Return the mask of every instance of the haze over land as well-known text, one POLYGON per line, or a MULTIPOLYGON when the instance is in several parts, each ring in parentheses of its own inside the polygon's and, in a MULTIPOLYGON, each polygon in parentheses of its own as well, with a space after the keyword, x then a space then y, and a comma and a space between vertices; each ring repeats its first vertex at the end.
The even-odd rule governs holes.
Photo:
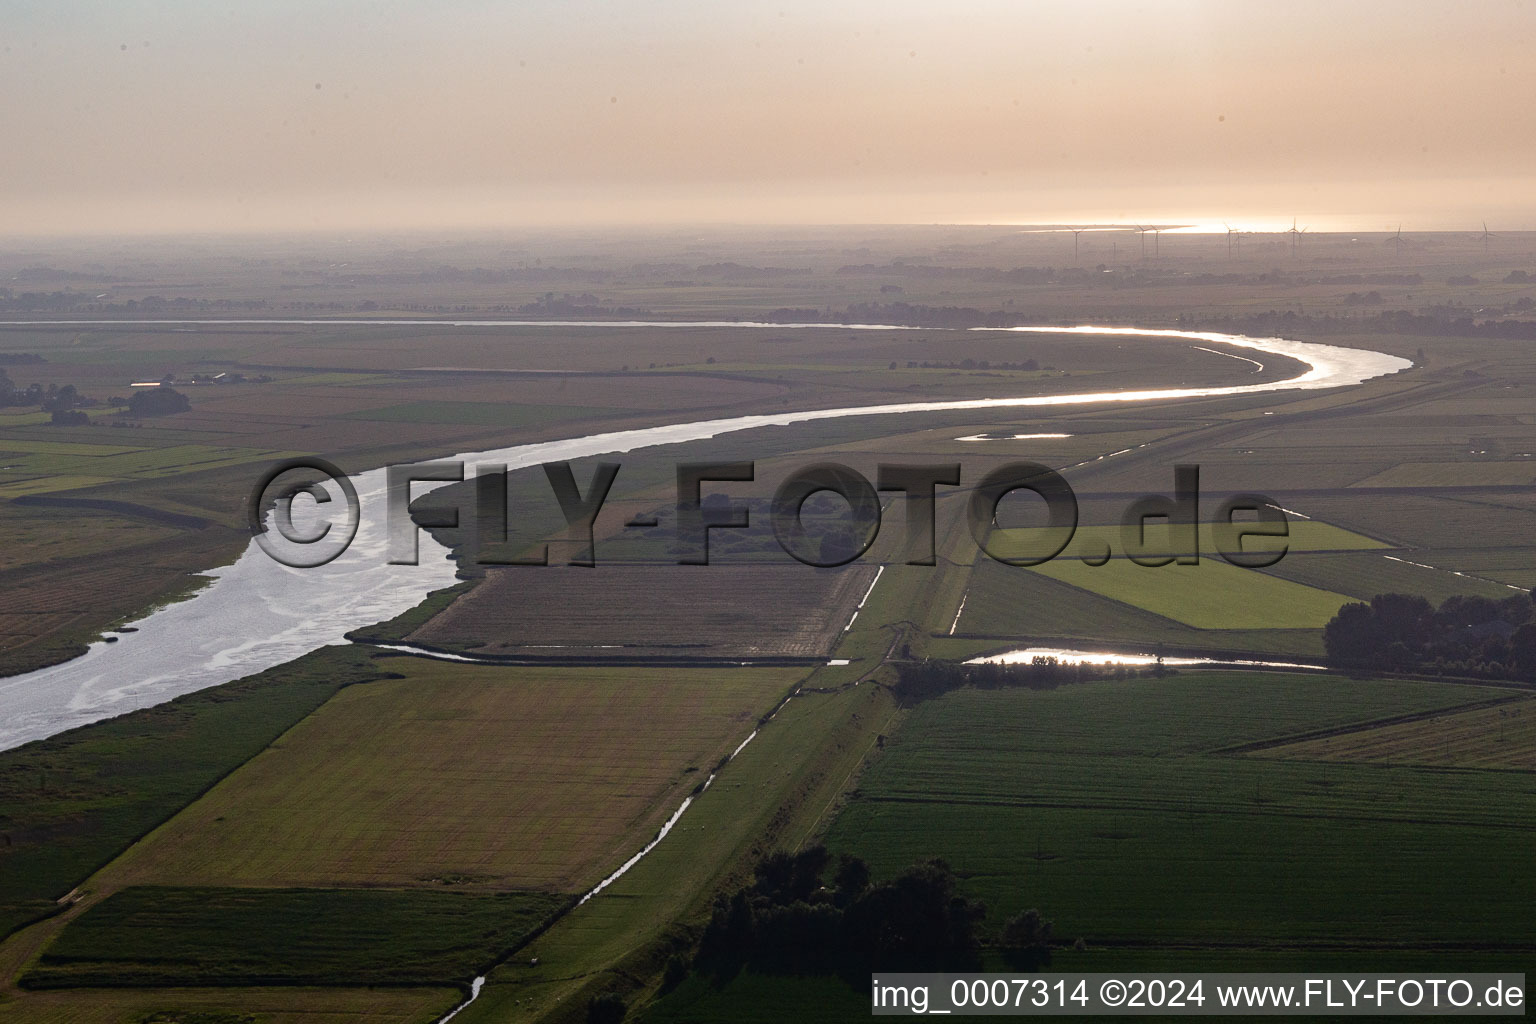
POLYGON ((8 0, 1 50, 0 234, 343 230, 662 222, 871 223, 1166 222, 1276 229, 1297 215, 1316 230, 1452 230, 1536 228, 1536 205, 1523 177, 1535 156, 1536 64, 1529 55, 1536 10, 1525 4, 1162 4, 856 3, 633 4, 464 2, 411 7, 350 0, 319 9, 290 0, 261 5, 50 3, 8 0))
POLYGON ((1061 1002, 1071 973, 1392 972, 1397 979, 1528 970, 1536 949, 1536 254, 1536 12, 1530 3, 960 3, 652 0, 336 0, 331 4, 0 0, 0 663, 0 1019, 7 1024, 258 1021, 278 1024, 862 1022, 871 1010, 864 979, 909 970, 1047 971, 1061 1002), (419 479, 400 512, 396 466, 419 479))

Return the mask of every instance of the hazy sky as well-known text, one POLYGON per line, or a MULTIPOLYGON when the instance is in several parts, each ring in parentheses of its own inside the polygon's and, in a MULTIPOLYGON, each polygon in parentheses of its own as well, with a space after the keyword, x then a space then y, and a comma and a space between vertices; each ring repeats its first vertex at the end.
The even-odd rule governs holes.
POLYGON ((1353 227, 1536 228, 1536 5, 1523 2, 1026 2, 1022 0, 655 0, 651 2, 314 0, 0 0, 0 234, 693 221, 774 223, 1192 221, 1353 227))

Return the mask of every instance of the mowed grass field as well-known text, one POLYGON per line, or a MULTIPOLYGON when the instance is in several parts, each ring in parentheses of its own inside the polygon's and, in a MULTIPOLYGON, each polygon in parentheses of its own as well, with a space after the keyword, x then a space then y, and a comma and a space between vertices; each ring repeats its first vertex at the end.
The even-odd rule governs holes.
MULTIPOLYGON (((1192 649, 1321 656, 1323 652, 1321 630, 1259 628, 1239 629, 1201 629, 1024 568, 1002 565, 980 555, 973 569, 953 635, 997 642, 1028 638, 1050 638, 1135 646, 1139 650, 1151 650, 1160 645, 1192 649)), ((1181 567, 1149 568, 1136 566, 1137 571, 1152 574, 1181 567)), ((1108 565, 1091 571, 1107 571, 1108 565)))
POLYGON ((1098 567, 1076 560, 1059 559, 1022 570, 1037 573, 1199 629, 1321 629, 1348 600, 1348 596, 1315 588, 1205 557, 1196 565, 1145 566, 1117 557, 1098 567))
POLYGON ((1334 760, 1355 763, 1424 765, 1463 768, 1501 768, 1536 772, 1536 700, 1520 699, 1493 706, 1443 714, 1419 720, 1384 725, 1262 749, 1252 756, 1310 760, 1334 760))
POLYGON ((802 670, 764 669, 675 670, 630 668, 531 669, 458 664, 406 657, 380 662, 403 677, 347 688, 113 864, 97 881, 108 889, 133 884, 241 886, 451 886, 479 890, 533 889, 573 893, 589 888, 646 843, 676 806, 797 682, 802 670))
POLYGON ((60 911, 58 900, 130 845, 190 803, 331 698, 340 688, 389 674, 389 659, 371 659, 362 648, 329 647, 262 673, 0 753, 0 907, 0 938, 27 922, 60 911))
POLYGON ((1382 949, 1384 967, 1394 951, 1453 948, 1487 951, 1490 963, 1528 958, 1534 943, 1527 910, 1536 899, 1536 862, 1528 855, 1536 832, 1536 774, 1266 759, 1226 751, 1236 745, 1488 700, 1502 692, 1471 686, 1268 673, 1193 673, 1163 679, 1091 683, 1047 692, 961 690, 914 708, 829 831, 830 847, 867 858, 885 878, 922 857, 945 857, 972 894, 986 901, 993 927, 1021 909, 1036 907, 1055 922, 1059 939, 1086 938, 1091 947, 1184 946, 1186 968, 1200 966, 1202 948, 1248 948, 1250 966, 1264 964, 1264 949, 1312 947, 1316 969, 1339 947, 1382 949))
MULTIPOLYGON (((1064 553, 1040 566, 1012 566, 978 555, 953 634, 975 636, 1080 638, 1118 643, 1135 642, 1147 648, 1163 644, 1209 649, 1321 655, 1321 629, 1343 603, 1379 592, 1361 593, 1358 580, 1348 571, 1336 572, 1327 558, 1382 561, 1384 582, 1396 582, 1410 567, 1384 560, 1378 551, 1389 550, 1381 541, 1323 522, 1301 520, 1290 522, 1284 557, 1270 570, 1234 567, 1219 554, 1212 524, 1200 524, 1198 565, 1143 566, 1125 557, 1125 543, 1120 525, 1080 525, 1064 553), (1293 579, 1285 567, 1304 560, 1313 572, 1293 579), (1114 555, 1099 566, 1084 561, 1082 555, 1114 555)), ((1044 528, 995 529, 988 540, 1002 555, 1044 552, 1049 538, 1044 528)), ((1150 557, 1177 555, 1184 546, 1163 523, 1148 526, 1139 555, 1150 557)), ((1245 552, 1274 551, 1281 540, 1253 536, 1242 543, 1245 552)), ((1466 592, 1452 585, 1457 577, 1414 570, 1450 592, 1466 592)))

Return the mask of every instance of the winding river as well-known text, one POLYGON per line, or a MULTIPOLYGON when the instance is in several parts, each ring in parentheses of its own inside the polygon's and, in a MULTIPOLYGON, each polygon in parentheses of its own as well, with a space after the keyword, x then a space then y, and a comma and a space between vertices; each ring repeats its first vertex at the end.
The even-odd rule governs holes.
MULTIPOLYGON (((324 646, 344 644, 346 632, 393 617, 416 605, 430 592, 455 583, 455 566, 425 533, 418 566, 388 565, 385 553, 383 468, 353 476, 363 511, 357 536, 344 555, 321 568, 293 569, 271 560, 253 542, 233 564, 208 571, 209 583, 192 598, 152 611, 111 642, 98 642, 73 661, 0 680, 0 750, 262 671, 324 646)), ((752 415, 671 424, 453 455, 466 463, 501 463, 511 469, 696 440, 763 427, 856 416, 1157 401, 1350 386, 1411 367, 1409 360, 1378 352, 1276 338, 1254 338, 1210 332, 1077 326, 1057 327, 978 328, 990 332, 1077 334, 1199 342, 1288 357, 1306 364, 1306 371, 1289 379, 1248 385, 1137 390, 889 404, 752 415)), ((794 324, 721 321, 667 322, 339 320, 161 320, 157 321, 30 321, 8 325, 205 327, 224 325, 326 325, 530 328, 559 327, 687 329, 699 327, 757 329, 918 330, 897 325, 794 324)), ((435 486, 418 483, 417 495, 435 486)))

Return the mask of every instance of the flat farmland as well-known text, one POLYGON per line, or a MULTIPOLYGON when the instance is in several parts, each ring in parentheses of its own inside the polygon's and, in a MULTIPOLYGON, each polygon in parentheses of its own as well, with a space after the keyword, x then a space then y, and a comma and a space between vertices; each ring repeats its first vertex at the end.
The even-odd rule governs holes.
POLYGON ((1338 761, 1356 763, 1425 765, 1459 768, 1497 768, 1536 771, 1536 700, 1517 700, 1498 705, 1436 715, 1418 720, 1388 724, 1256 750, 1254 756, 1290 759, 1338 761))
MULTIPOLYGON (((1165 438, 1176 432, 1167 425, 1138 420, 1069 418, 1061 415, 1020 417, 1019 410, 995 409, 989 419, 920 430, 904 430, 884 436, 831 445, 816 452, 835 458, 866 452, 884 456, 885 460, 945 457, 971 465, 1002 457, 1039 462, 1054 467, 1068 466, 1165 438)), ((962 475, 963 485, 973 484, 982 474, 974 470, 962 475)))
POLYGON ((880 878, 920 858, 942 856, 954 866, 969 894, 987 901, 991 926, 1026 907, 1039 907, 1065 941, 1084 936, 1091 947, 1184 944, 1191 964, 1199 964, 1202 947, 1259 950, 1303 944, 1395 950, 1464 946, 1507 951, 1532 948, 1526 909, 1536 897, 1536 870, 1527 854, 1536 825, 1536 775, 1513 772, 1454 772, 1409 766, 1295 762, 1226 753, 1227 746, 1257 737, 1361 726, 1381 718, 1483 703, 1501 691, 1448 684, 1361 681, 1285 674, 1192 673, 1163 679, 1089 683, 1048 692, 959 690, 918 706, 892 738, 828 833, 832 849, 868 858, 880 878), (1466 872, 1467 863, 1499 864, 1499 871, 1466 872))
POLYGON ((688 566, 599 564, 595 567, 511 567, 487 570, 486 580, 407 637, 409 641, 488 654, 597 657, 613 655, 731 658, 770 657, 816 658, 829 654, 876 574, 876 567, 857 563, 840 569, 816 569, 783 558, 771 564, 688 566))
MULTIPOLYGON (((525 405, 507 402, 418 401, 397 405, 361 410, 344 415, 350 419, 389 422, 466 424, 490 426, 525 426, 592 417, 592 409, 581 406, 547 405, 525 405)), ((631 410, 609 408, 606 413, 620 414, 631 410)))
POLYGON ((379 662, 406 677, 349 687, 109 867, 99 881, 108 888, 132 884, 244 886, 443 886, 488 890, 531 889, 574 893, 593 885, 647 841, 678 804, 793 686, 802 673, 783 669, 537 669, 462 665, 412 657, 379 662))
POLYGON ((1530 547, 1536 537, 1536 509, 1514 507, 1508 495, 1500 494, 1483 499, 1464 495, 1436 494, 1431 487, 1419 493, 1339 492, 1308 496, 1305 513, 1384 540, 1392 545, 1438 551, 1475 545, 1491 549, 1530 547))
POLYGON ((8 496, 77 489, 122 481, 160 478, 188 473, 239 466, 256 462, 271 462, 304 454, 299 451, 229 446, 181 445, 82 453, 66 449, 98 447, 54 445, 51 450, 11 454, 3 450, 10 446, 20 447, 28 442, 0 440, 0 458, 4 464, 0 493, 8 496))
MULTIPOLYGON (((1479 595, 1500 599, 1510 596, 1510 588, 1503 583, 1457 574, 1447 569, 1412 561, 1414 553, 1390 556, 1366 552, 1302 553, 1289 555, 1263 572, 1313 587, 1344 594, 1363 601, 1382 593, 1406 593, 1423 595, 1436 604, 1453 595, 1479 595)), ((1446 551, 1418 557, 1446 558, 1446 551)))
POLYGON ((1430 488, 1451 486, 1526 485, 1536 482, 1536 455, 1515 461, 1501 461, 1473 458, 1457 462, 1413 462, 1401 463, 1358 482, 1355 487, 1405 487, 1430 488))
POLYGON ((1122 557, 1094 567, 1079 560, 1059 558, 1043 564, 1019 570, 1039 574, 1199 629, 1321 629, 1348 599, 1345 595, 1306 586, 1205 556, 1197 565, 1142 566, 1122 557))
POLYGON ((33 494, 51 493, 81 489, 114 482, 112 477, 73 475, 38 476, 11 479, 0 483, 0 497, 13 498, 33 494))
MULTIPOLYGON (((363 648, 328 647, 290 663, 244 679, 90 725, 49 740, 0 752, 0 803, 5 815, 0 853, 0 935, 60 910, 57 900, 267 746, 346 685, 388 675, 387 661, 373 659, 363 648)), ((8 958, 12 948, 0 942, 0 983, 21 964, 8 958)))
POLYGON ((0 506, 0 528, 9 543, 0 546, 0 572, 30 563, 64 559, 106 551, 118 551, 175 536, 176 528, 147 520, 88 508, 72 509, 69 516, 69 531, 60 531, 58 510, 43 508, 30 508, 7 503, 0 506))
POLYGON ((143 886, 118 891, 69 922, 21 982, 26 988, 368 984, 446 986, 467 977, 518 946, 569 903, 568 898, 552 894, 524 892, 472 893, 433 890, 230 888, 143 886))
MULTIPOLYGON (((198 531, 179 531, 166 536, 157 533, 118 549, 108 539, 82 532, 86 553, 75 550, 66 536, 63 544, 50 543, 37 549, 28 563, 0 572, 0 665, 11 671, 22 671, 83 652, 85 642, 132 610, 184 596, 204 584, 208 578, 197 574, 211 563, 219 543, 240 535, 214 527, 198 531)), ((133 541, 133 531, 122 539, 133 541)))
MULTIPOLYGON (((1285 537, 1249 536, 1242 541, 1244 553, 1273 553, 1318 552, 1386 549, 1390 546, 1381 541, 1317 520, 1293 520, 1288 523, 1285 537)), ((1065 560, 1077 555, 1101 554, 1107 551, 1119 555, 1125 555, 1124 531, 1117 525, 1080 525, 1074 532, 1071 542, 1058 558, 1065 560)), ((1001 554, 1012 558, 1043 551, 1056 532, 1043 527, 998 528, 990 534, 989 543, 1001 554)), ((1150 557, 1187 554, 1189 546, 1164 521, 1152 520, 1146 523, 1140 539, 1143 551, 1150 557)), ((1214 523, 1199 523, 1195 549, 1204 561, 1224 561, 1219 551, 1214 523)))
POLYGON ((415 1024, 438 1019, 464 998, 457 988, 360 987, 318 986, 310 987, 278 987, 131 989, 83 989, 29 992, 16 1001, 0 1001, 0 1021, 33 1024, 97 1024, 206 1022, 210 1024, 245 1024, 251 1020, 267 1024, 415 1024))
MULTIPOLYGON (((951 635, 1005 640, 1027 638, 1056 638, 1136 646, 1136 650, 1149 651, 1163 645, 1197 649, 1322 656, 1321 630, 1265 628, 1233 629, 1200 629, 1023 568, 1005 565, 979 555, 951 635)), ((1134 566, 1139 572, 1154 573, 1163 570, 1134 566)))

